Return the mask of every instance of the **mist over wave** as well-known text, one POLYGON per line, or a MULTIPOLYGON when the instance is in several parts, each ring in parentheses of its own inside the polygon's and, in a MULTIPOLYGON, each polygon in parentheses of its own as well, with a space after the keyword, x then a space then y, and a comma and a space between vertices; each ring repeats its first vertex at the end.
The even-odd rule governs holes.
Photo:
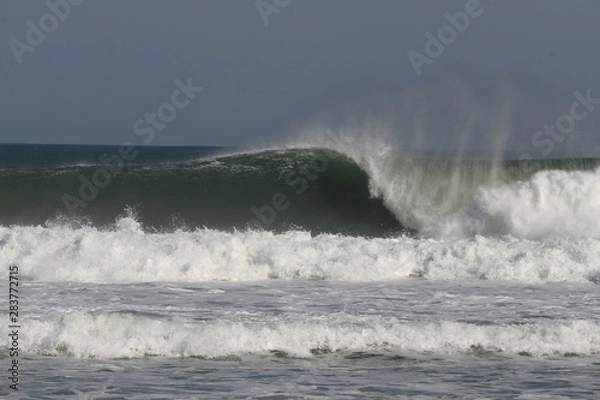
MULTIPOLYGON (((348 156, 368 174, 371 195, 380 198, 404 226, 431 232, 430 227, 466 207, 478 207, 476 198, 491 187, 528 181, 535 172, 555 170, 592 170, 598 167, 599 148, 595 137, 600 119, 598 112, 591 112, 568 133, 551 136, 543 133, 542 127, 554 124, 558 117, 565 114, 586 89, 581 87, 578 97, 573 90, 565 91, 539 79, 527 69, 516 67, 494 77, 484 76, 473 70, 455 67, 418 84, 408 84, 401 87, 370 87, 355 96, 345 96, 328 109, 319 111, 309 119, 290 126, 288 136, 280 143, 283 148, 309 147, 330 149, 348 156), (536 159, 533 163, 519 160, 536 159), (586 162, 582 155, 589 157, 586 162)), ((542 189, 542 196, 548 204, 528 204, 529 210, 536 215, 549 212, 553 204, 560 205, 567 195, 550 188, 565 185, 554 181, 557 177, 549 175, 550 182, 542 189)), ((466 233, 507 234, 531 238, 541 236, 544 232, 527 232, 514 220, 515 226, 500 227, 500 221, 487 228, 455 228, 466 233)), ((568 189, 577 192, 588 189, 576 187, 582 182, 573 182, 568 189)), ((597 231, 592 221, 586 233, 593 234, 597 231)), ((577 225, 578 211, 573 211, 575 219, 569 222, 577 225)), ((597 213, 587 216, 596 222, 597 213)), ((566 218, 568 212, 558 211, 566 218)), ((515 201, 505 207, 513 208, 515 201)), ((504 215, 514 211, 505 210, 504 215)), ((568 234, 576 233, 573 228, 568 234)))
MULTIPOLYGON (((334 136, 333 132, 327 131, 324 139, 316 140, 319 145, 342 153, 354 161, 368 174, 370 195, 375 198, 381 198, 385 205, 405 227, 414 228, 426 235, 470 237, 477 234, 488 235, 512 235, 519 238, 537 239, 552 235, 570 237, 600 235, 600 204, 597 199, 600 175, 600 159, 556 159, 529 161, 507 160, 483 160, 403 157, 395 148, 376 138, 334 136)), ((291 146, 313 146, 295 143, 291 146)))

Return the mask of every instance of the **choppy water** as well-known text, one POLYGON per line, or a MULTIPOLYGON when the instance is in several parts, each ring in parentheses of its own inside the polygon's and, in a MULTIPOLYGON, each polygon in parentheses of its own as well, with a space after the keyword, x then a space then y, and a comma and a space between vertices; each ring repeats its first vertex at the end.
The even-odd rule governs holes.
POLYGON ((600 365, 597 354, 600 348, 599 294, 596 285, 562 284, 534 285, 480 281, 442 282, 415 278, 399 282, 353 283, 318 281, 266 281, 258 283, 174 283, 130 284, 28 283, 22 291, 28 323, 24 322, 22 346, 30 351, 23 358, 22 392, 36 398, 299 398, 380 398, 422 395, 426 398, 594 398, 599 389, 600 365))
MULTIPOLYGON (((600 171, 595 160, 561 160, 536 163, 426 160, 411 160, 373 155, 372 159, 322 150, 281 150, 222 156, 198 148, 199 160, 190 160, 191 149, 172 159, 154 158, 122 168, 86 207, 69 212, 60 198, 65 193, 77 194, 81 175, 92 177, 100 166, 88 161, 98 157, 97 147, 82 160, 72 154, 65 158, 79 165, 63 165, 46 152, 46 164, 6 165, 0 172, 0 266, 7 300, 9 265, 19 266, 19 392, 10 392, 7 379, 0 387, 0 398, 96 399, 345 398, 424 398, 489 399, 595 398, 600 391, 600 171), (255 206, 269 218, 274 193, 284 193, 291 205, 277 212, 273 223, 247 224, 258 217, 251 207, 255 206)), ((8 319, 0 326, 0 357, 6 377, 11 360, 8 319)))

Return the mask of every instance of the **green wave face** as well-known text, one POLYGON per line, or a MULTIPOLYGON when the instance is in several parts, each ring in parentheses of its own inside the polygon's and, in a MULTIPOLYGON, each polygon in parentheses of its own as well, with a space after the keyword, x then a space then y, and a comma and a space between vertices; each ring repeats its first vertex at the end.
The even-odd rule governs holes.
POLYGON ((0 170, 0 225, 36 225, 59 219, 85 221, 95 226, 109 226, 128 209, 132 209, 145 228, 161 231, 183 228, 194 229, 203 227, 228 231, 252 228, 280 232, 296 229, 319 233, 371 236, 389 236, 421 227, 425 217, 436 219, 470 203, 479 187, 523 180, 540 170, 552 169, 573 170, 592 169, 600 165, 600 160, 554 160, 534 162, 506 161, 499 164, 487 161, 389 159, 378 180, 368 175, 359 165, 343 155, 329 150, 307 149, 268 151, 221 157, 214 160, 171 164, 129 165, 112 171, 100 166, 71 167, 58 169, 0 170))
POLYGON ((55 218, 82 219, 96 226, 110 225, 127 208, 133 208, 137 217, 145 227, 162 231, 183 227, 191 229, 204 227, 225 230, 256 228, 279 232, 295 229, 302 229, 317 233, 325 232, 372 236, 388 235, 402 230, 402 226, 380 200, 369 196, 368 176, 354 163, 340 154, 328 151, 291 150, 287 151, 271 151, 218 158, 214 161, 145 166, 127 166, 118 174, 109 174, 98 166, 78 167, 50 170, 0 171, 0 192, 5 193, 0 199, 0 224, 42 224, 55 218))

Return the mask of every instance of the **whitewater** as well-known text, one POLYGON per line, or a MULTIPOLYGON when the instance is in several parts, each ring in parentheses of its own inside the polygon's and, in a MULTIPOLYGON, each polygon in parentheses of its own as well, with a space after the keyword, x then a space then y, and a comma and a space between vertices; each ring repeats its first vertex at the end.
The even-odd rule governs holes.
MULTIPOLYGON (((435 280, 484 279, 537 284, 552 282, 600 283, 600 236, 581 237, 582 232, 586 232, 590 221, 584 221, 580 226, 564 223, 566 229, 557 237, 556 225, 542 226, 538 222, 535 237, 545 228, 549 237, 542 239, 522 239, 508 234, 497 236, 498 229, 494 229, 492 236, 475 235, 461 239, 400 237, 372 239, 325 234, 313 236, 309 233, 296 231, 280 234, 253 231, 229 233, 204 229, 190 232, 181 230, 170 233, 145 233, 135 219, 128 217, 118 221, 116 228, 103 231, 93 227, 0 227, 3 251, 0 262, 29 266, 22 275, 30 281, 101 283, 132 283, 166 281, 188 282, 280 280, 311 279, 354 282, 383 281, 414 277, 435 280)), ((459 230, 462 236, 467 229, 482 228, 469 217, 464 218, 460 230, 456 224, 457 216, 452 216, 443 229, 459 230)), ((498 227, 494 220, 489 229, 498 227)), ((480 216, 480 224, 488 220, 480 216)))
MULTIPOLYGON (((0 274, 6 283, 10 264, 20 267, 22 398, 220 398, 224 390, 233 398, 264 396, 276 398, 386 398, 390 397, 455 398, 593 398, 598 389, 598 356, 600 348, 600 161, 591 159, 525 161, 407 157, 381 141, 337 140, 323 139, 252 151, 172 150, 166 160, 153 153, 144 163, 128 166, 79 216, 68 215, 60 199, 63 192, 77 194, 80 175, 91 176, 99 166, 78 156, 83 149, 61 149, 68 165, 50 160, 43 166, 26 162, 28 148, 21 148, 20 167, 0 168, 0 274), (272 199, 276 192, 284 195, 290 207, 278 209, 272 199)), ((8 339, 1 339, 0 358, 8 360, 8 339)), ((0 337, 7 338, 10 331, 7 324, 0 325, 0 337)), ((111 148, 86 149, 86 153, 107 153, 111 148)))

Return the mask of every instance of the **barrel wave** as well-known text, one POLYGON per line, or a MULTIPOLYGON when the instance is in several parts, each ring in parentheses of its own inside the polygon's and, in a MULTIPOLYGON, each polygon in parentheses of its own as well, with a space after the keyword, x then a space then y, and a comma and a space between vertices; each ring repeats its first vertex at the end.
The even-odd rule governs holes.
POLYGON ((387 237, 427 230, 445 218, 472 204, 480 190, 528 180, 537 173, 553 170, 572 171, 591 171, 600 164, 600 160, 588 159, 495 162, 480 160, 414 159, 388 156, 373 168, 373 164, 357 161, 333 150, 312 148, 273 150, 242 153, 194 161, 129 165, 118 169, 99 165, 69 166, 60 168, 0 169, 0 225, 42 225, 51 221, 76 221, 97 227, 109 226, 126 213, 133 213, 144 228, 163 232, 181 228, 207 228, 227 231, 255 229, 280 233, 294 230, 371 237, 387 237))
MULTIPOLYGON (((96 149, 93 156, 64 164, 48 161, 0 166, 0 265, 16 265, 28 300, 21 346, 24 352, 39 357, 82 359, 114 359, 185 358, 242 363, 258 358, 272 360, 293 359, 395 362, 407 358, 471 357, 556 358, 568 362, 598 355, 600 348, 597 287, 600 282, 600 159, 525 161, 404 157, 392 151, 363 151, 298 146, 256 151, 234 152, 196 156, 193 150, 168 160, 149 156, 124 165, 93 162, 101 154, 115 154, 114 149, 96 149)), ((9 345, 0 341, 0 357, 7 357, 9 345)), ((0 335, 10 338, 7 325, 0 335)), ((7 267, 0 274, 7 281, 7 267)))
POLYGON ((80 220, 99 227, 111 224, 126 210, 133 210, 144 227, 162 231, 185 227, 191 229, 202 227, 230 231, 251 228, 279 232, 298 229, 319 233, 323 232, 377 236, 400 232, 404 229, 380 200, 369 195, 368 175, 349 159, 336 152, 320 150, 290 150, 240 154, 201 161, 148 165, 130 165, 110 179, 106 169, 103 175, 98 173, 100 166, 76 166, 57 169, 0 170, 0 190, 7 195, 0 200, 0 224, 36 225, 57 219, 80 220))

